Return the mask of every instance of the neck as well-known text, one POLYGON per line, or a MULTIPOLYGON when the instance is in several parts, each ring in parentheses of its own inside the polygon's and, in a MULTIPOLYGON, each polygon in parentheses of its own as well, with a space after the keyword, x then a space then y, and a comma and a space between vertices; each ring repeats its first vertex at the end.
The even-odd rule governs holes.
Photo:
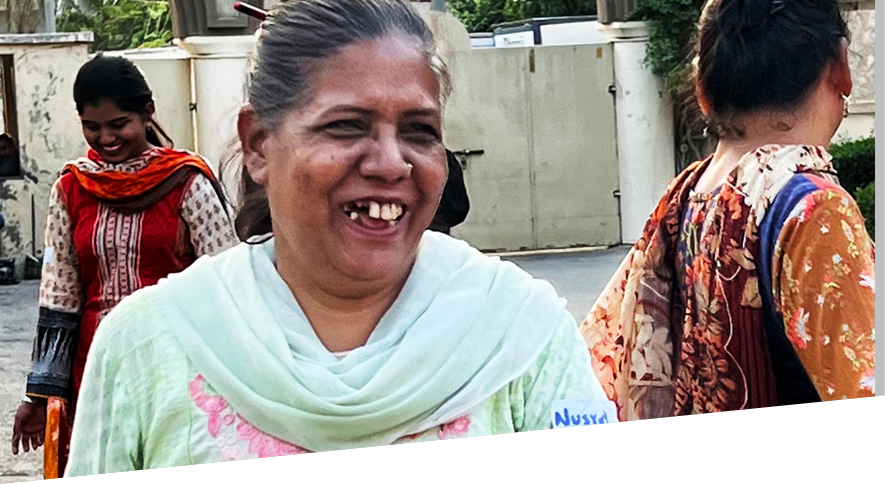
POLYGON ((277 270, 290 289, 321 342, 331 352, 347 351, 364 345, 382 317, 393 304, 405 283, 409 273, 393 279, 373 281, 358 281, 345 277, 324 277, 331 272, 317 268, 308 262, 302 263, 298 254, 287 244, 277 241, 277 270))
POLYGON ((838 125, 834 127, 829 122, 821 121, 833 118, 825 113, 818 113, 814 110, 800 109, 788 114, 767 111, 745 115, 736 119, 736 125, 744 130, 741 137, 724 137, 720 140, 714 153, 712 162, 696 183, 695 190, 701 192, 708 192, 725 182, 730 173, 735 169, 746 154, 766 145, 807 145, 829 147, 830 141, 838 125))
POLYGON ((810 145, 828 148, 832 137, 841 122, 841 117, 838 112, 840 105, 832 102, 831 97, 825 86, 814 90, 800 107, 784 112, 769 110, 746 114, 737 118, 735 124, 744 131, 739 138, 723 138, 717 147, 713 162, 720 160, 727 161, 735 165, 746 154, 763 146, 772 144, 783 145, 810 145))

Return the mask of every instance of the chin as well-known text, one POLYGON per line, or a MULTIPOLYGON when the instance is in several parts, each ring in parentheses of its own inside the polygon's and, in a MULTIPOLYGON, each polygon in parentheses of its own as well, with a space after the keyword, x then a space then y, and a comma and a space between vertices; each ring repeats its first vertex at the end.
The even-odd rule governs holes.
POLYGON ((398 278, 404 275, 400 272, 408 272, 414 255, 400 250, 392 250, 376 251, 366 250, 348 254, 344 258, 343 263, 338 267, 352 278, 359 280, 376 280, 394 277, 398 278))

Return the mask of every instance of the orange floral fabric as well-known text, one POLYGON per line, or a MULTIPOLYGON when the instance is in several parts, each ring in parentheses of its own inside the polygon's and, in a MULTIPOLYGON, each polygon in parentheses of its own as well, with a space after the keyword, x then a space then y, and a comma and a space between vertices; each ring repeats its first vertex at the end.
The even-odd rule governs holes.
POLYGON ((813 193, 801 202, 783 228, 775 257, 775 301, 784 316, 787 335, 822 399, 828 400, 874 396, 875 353, 874 346, 875 331, 873 322, 875 314, 874 247, 865 229, 863 219, 855 202, 841 187, 833 186, 813 193))
MULTIPOLYGON (((647 223, 643 235, 622 263, 580 327, 591 354, 595 371, 609 397, 617 404, 621 421, 777 405, 776 381, 763 322, 763 307, 757 270, 760 253, 759 224, 777 194, 796 174, 805 173, 824 180, 834 180, 829 156, 822 148, 801 146, 767 146, 747 154, 727 180, 685 220, 694 185, 711 160, 699 161, 677 176, 647 223), (692 244, 691 258, 680 252, 680 245, 692 244)), ((798 236, 789 227, 782 231, 778 252, 788 256, 772 263, 779 282, 794 271, 787 268, 787 259, 800 260, 794 253, 816 252, 814 238, 798 236)), ((869 354, 852 348, 856 360, 872 354, 872 312, 850 313, 856 322, 844 339, 869 337, 869 354)), ((818 388, 833 375, 833 362, 820 363, 817 355, 807 351, 799 356, 818 388)), ((779 300, 785 311, 809 310, 807 301, 790 294, 779 300)), ((856 246, 869 244, 858 218, 848 220, 856 246)), ((874 367, 871 357, 858 362, 858 371, 849 380, 874 367)), ((845 292, 843 308, 851 308, 861 292, 845 292)), ((853 245, 847 240, 832 239, 831 246, 847 252, 853 245)), ((859 275, 868 269, 871 282, 872 265, 850 269, 859 275)), ((814 220, 826 215, 813 209, 814 220)))

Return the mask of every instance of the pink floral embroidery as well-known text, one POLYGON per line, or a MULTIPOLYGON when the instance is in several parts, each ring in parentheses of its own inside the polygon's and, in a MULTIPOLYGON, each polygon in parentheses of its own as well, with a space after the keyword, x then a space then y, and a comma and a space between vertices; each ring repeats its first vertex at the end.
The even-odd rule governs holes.
POLYGON ((444 440, 451 437, 458 437, 466 435, 468 433, 470 424, 470 416, 465 416, 443 425, 439 429, 438 435, 440 440, 444 440))
POLYGON ((237 433, 230 445, 223 446, 221 450, 221 462, 241 460, 250 456, 243 454, 239 444, 234 444, 237 440, 248 443, 248 453, 259 458, 283 456, 307 453, 305 449, 282 441, 264 433, 253 427, 231 409, 225 399, 219 395, 212 394, 202 376, 198 375, 188 385, 190 395, 197 407, 208 415, 208 432, 214 439, 219 439, 224 426, 227 432, 237 433))
POLYGON ((222 422, 220 414, 229 406, 224 398, 218 395, 208 395, 203 389, 204 378, 199 374, 189 385, 189 392, 197 407, 204 411, 208 414, 208 431, 213 438, 217 438, 220 431, 222 422))
POLYGON ((237 428, 237 432, 241 439, 249 441, 249 454, 257 454, 259 458, 273 457, 302 454, 307 452, 305 450, 297 446, 284 442, 266 434, 256 429, 242 419, 237 428))
POLYGON ((229 447, 225 447, 222 451, 221 462, 229 462, 243 460, 244 458, 239 449, 234 446, 229 447))

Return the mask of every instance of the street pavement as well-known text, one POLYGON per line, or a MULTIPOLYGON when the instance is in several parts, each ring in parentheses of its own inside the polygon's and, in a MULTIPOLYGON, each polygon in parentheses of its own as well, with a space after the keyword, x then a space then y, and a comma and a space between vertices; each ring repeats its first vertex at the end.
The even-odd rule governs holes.
MULTIPOLYGON (((25 377, 29 366, 33 333, 38 311, 37 304, 38 281, 25 281, 15 286, 0 286, 0 484, 37 480, 42 479, 42 450, 17 456, 11 455, 11 433, 14 414, 23 394, 25 377)), ((568 309, 579 323, 628 251, 624 246, 607 249, 543 253, 510 254, 502 256, 538 278, 549 281, 568 302, 568 309)))

